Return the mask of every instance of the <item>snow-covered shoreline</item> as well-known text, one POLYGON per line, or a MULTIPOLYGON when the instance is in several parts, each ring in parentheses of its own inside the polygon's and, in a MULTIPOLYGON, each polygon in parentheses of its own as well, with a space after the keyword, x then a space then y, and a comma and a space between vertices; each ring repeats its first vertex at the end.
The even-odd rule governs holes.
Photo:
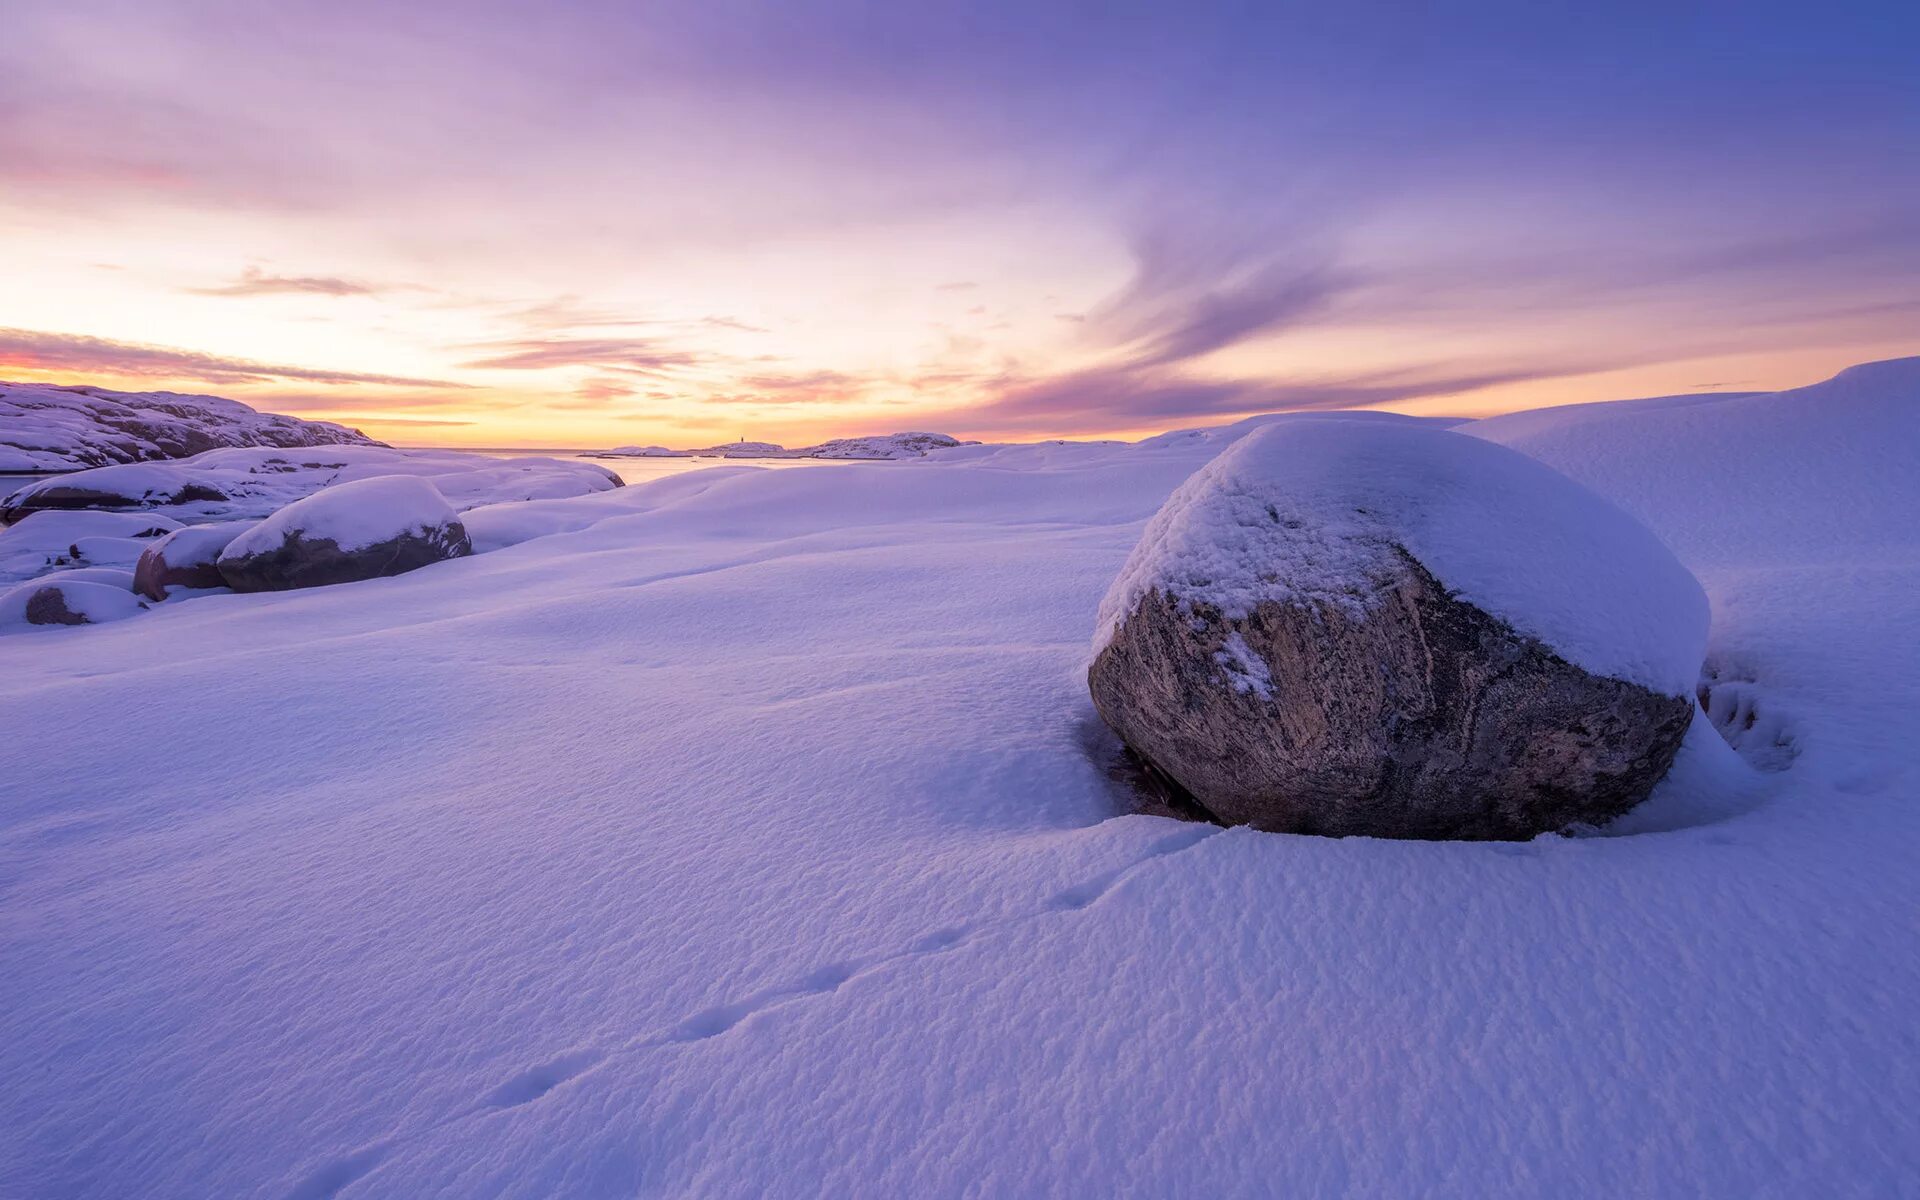
POLYGON ((1909 1114, 1920 1102, 1912 998, 1920 993, 1920 602, 1920 362, 1905 359, 1787 393, 1524 412, 1460 427, 1544 461, 1641 519, 1706 586, 1710 703, 1654 798, 1602 832, 1501 845, 1288 837, 1134 815, 1083 674, 1099 602, 1164 499, 1251 424, 1126 443, 958 447, 898 469, 784 472, 723 465, 621 490, 468 509, 477 554, 402 576, 273 595, 211 595, 113 624, 0 638, 0 896, 1 1178, 28 1196, 1074 1195, 1889 1196, 1920 1174, 1909 1114))

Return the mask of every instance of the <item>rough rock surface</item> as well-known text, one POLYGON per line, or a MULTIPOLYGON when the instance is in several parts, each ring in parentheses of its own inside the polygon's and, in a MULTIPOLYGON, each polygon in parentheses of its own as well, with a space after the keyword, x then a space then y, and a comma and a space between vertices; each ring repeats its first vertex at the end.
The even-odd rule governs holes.
POLYGON ((414 477, 392 476, 340 484, 291 505, 233 539, 219 555, 217 567, 227 586, 242 592, 289 590, 392 576, 473 552, 468 534, 450 506, 430 482, 414 477))
POLYGON ((1093 665, 1089 680, 1097 710, 1129 746, 1217 821, 1285 832, 1423 838, 1523 839, 1575 823, 1604 823, 1641 802, 1670 766, 1692 717, 1692 703, 1623 681, 1589 674, 1472 605, 1451 597, 1409 556, 1404 574, 1381 595, 1385 603, 1357 622, 1338 606, 1262 605, 1241 621, 1179 605, 1157 590, 1146 597, 1093 665), (1222 673, 1246 680, 1242 687, 1221 687, 1222 673))
POLYGON ((201 589, 227 586, 217 564, 218 557, 234 539, 251 526, 252 522, 229 522, 214 525, 192 526, 170 533, 142 552, 133 573, 132 588, 151 600, 165 600, 169 586, 201 589))
POLYGON ((1256 434, 1199 472, 1155 518, 1109 599, 1088 685, 1106 723, 1178 794, 1220 822, 1286 832, 1419 838, 1522 839, 1577 823, 1605 823, 1641 802, 1670 767, 1694 712, 1683 678, 1697 672, 1707 613, 1697 585, 1644 528, 1571 482, 1517 453, 1488 454, 1472 440, 1443 431, 1325 423, 1308 432, 1284 428, 1256 434), (1526 580, 1529 569, 1546 573, 1553 583, 1526 580))

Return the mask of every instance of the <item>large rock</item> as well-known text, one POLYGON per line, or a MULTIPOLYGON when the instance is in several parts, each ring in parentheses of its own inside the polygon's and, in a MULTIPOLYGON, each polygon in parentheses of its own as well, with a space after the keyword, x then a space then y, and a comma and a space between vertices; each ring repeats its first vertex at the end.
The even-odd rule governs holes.
POLYGON ((1183 485, 1155 517, 1104 604, 1089 683, 1099 713, 1137 755, 1217 821, 1285 832, 1396 837, 1522 839, 1577 823, 1603 823, 1639 803, 1669 768, 1692 716, 1691 693, 1704 652, 1708 605, 1698 584, 1644 526, 1554 471, 1515 452, 1432 426, 1323 418, 1278 422, 1246 436, 1183 485))
POLYGON ((131 587, 153 601, 166 600, 168 588, 208 589, 227 586, 218 566, 218 557, 239 534, 252 527, 252 523, 243 521, 186 527, 170 533, 145 549, 137 560, 131 587))
POLYGON ((175 467, 160 464, 140 463, 118 466, 103 467, 35 482, 20 488, 6 498, 0 510, 0 520, 13 523, 41 510, 134 509, 226 500, 226 494, 207 480, 175 467))
POLYGON ((218 573, 229 587, 245 592, 306 588, 395 575, 472 552, 468 535, 449 504, 431 482, 412 476, 384 476, 336 485, 285 507, 233 539, 217 558, 218 573))

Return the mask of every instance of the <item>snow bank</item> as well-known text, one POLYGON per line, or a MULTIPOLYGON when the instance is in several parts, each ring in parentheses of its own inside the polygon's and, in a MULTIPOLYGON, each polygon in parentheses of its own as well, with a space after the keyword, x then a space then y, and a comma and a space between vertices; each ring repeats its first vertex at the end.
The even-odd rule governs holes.
POLYGON ((1708 612, 1702 588, 1645 526, 1598 496, 1529 457, 1442 429, 1384 421, 1323 420, 1266 423, 1236 441, 1178 489, 1147 529, 1101 605, 1094 651, 1102 649, 1145 593, 1159 589, 1183 605, 1205 606, 1239 620, 1263 603, 1338 607, 1362 616, 1396 573, 1396 547, 1403 548, 1452 592, 1544 643, 1590 673, 1619 678, 1675 697, 1693 694, 1704 653, 1708 612))
POLYGON ((76 624, 103 624, 135 616, 147 606, 116 578, 104 578, 90 571, 61 572, 61 576, 32 581, 0 594, 0 632, 69 627, 76 624), (45 616, 47 612, 57 613, 57 620, 45 616))
POLYGON ((246 405, 223 398, 162 392, 127 393, 95 388, 0 382, 0 472, 66 471, 115 463, 184 457, 220 446, 300 447, 339 444, 380 445, 359 432, 340 425, 259 412, 246 405))
POLYGON ((455 512, 431 481, 410 476, 379 476, 336 485, 289 505, 234 537, 219 554, 221 560, 245 558, 274 550, 291 536, 310 541, 330 540, 344 551, 358 550, 410 534, 426 535, 458 520, 455 512))

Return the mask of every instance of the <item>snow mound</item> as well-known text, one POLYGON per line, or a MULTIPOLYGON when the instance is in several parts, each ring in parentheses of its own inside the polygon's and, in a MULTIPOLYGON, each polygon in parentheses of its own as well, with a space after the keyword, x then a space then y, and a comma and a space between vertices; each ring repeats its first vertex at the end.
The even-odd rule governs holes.
POLYGON ((1180 487, 1152 521, 1100 607, 1095 649, 1102 649, 1145 593, 1159 589, 1181 604, 1207 607, 1239 620, 1263 603, 1334 606, 1360 616, 1376 602, 1375 589, 1395 576, 1396 546, 1412 555, 1453 594, 1531 635, 1580 668, 1675 696, 1692 695, 1705 650, 1708 610, 1702 587, 1645 526, 1602 498, 1529 457, 1442 429, 1350 420, 1273 422, 1248 432, 1180 487))
POLYGON ((32 581, 0 594, 0 632, 81 624, 103 624, 135 616, 147 607, 132 591, 117 580, 83 576, 92 573, 76 571, 59 578, 32 581))
POLYGON ((56 472, 112 464, 185 457, 220 446, 270 446, 290 448, 338 444, 381 445, 357 431, 337 424, 260 412, 240 402, 217 397, 160 392, 128 393, 95 388, 0 382, 0 472, 56 472))
POLYGON ((181 522, 160 514, 49 510, 36 512, 10 526, 0 528, 0 586, 30 579, 81 557, 75 548, 83 543, 99 549, 99 538, 134 542, 133 559, 145 545, 138 540, 160 536, 181 528, 181 522))
POLYGON ((220 553, 220 561, 240 559, 273 551, 292 536, 308 541, 332 541, 341 551, 354 551, 411 534, 423 536, 457 521, 456 512, 433 483, 424 478, 405 476, 381 476, 339 484, 287 506, 232 539, 220 553))

